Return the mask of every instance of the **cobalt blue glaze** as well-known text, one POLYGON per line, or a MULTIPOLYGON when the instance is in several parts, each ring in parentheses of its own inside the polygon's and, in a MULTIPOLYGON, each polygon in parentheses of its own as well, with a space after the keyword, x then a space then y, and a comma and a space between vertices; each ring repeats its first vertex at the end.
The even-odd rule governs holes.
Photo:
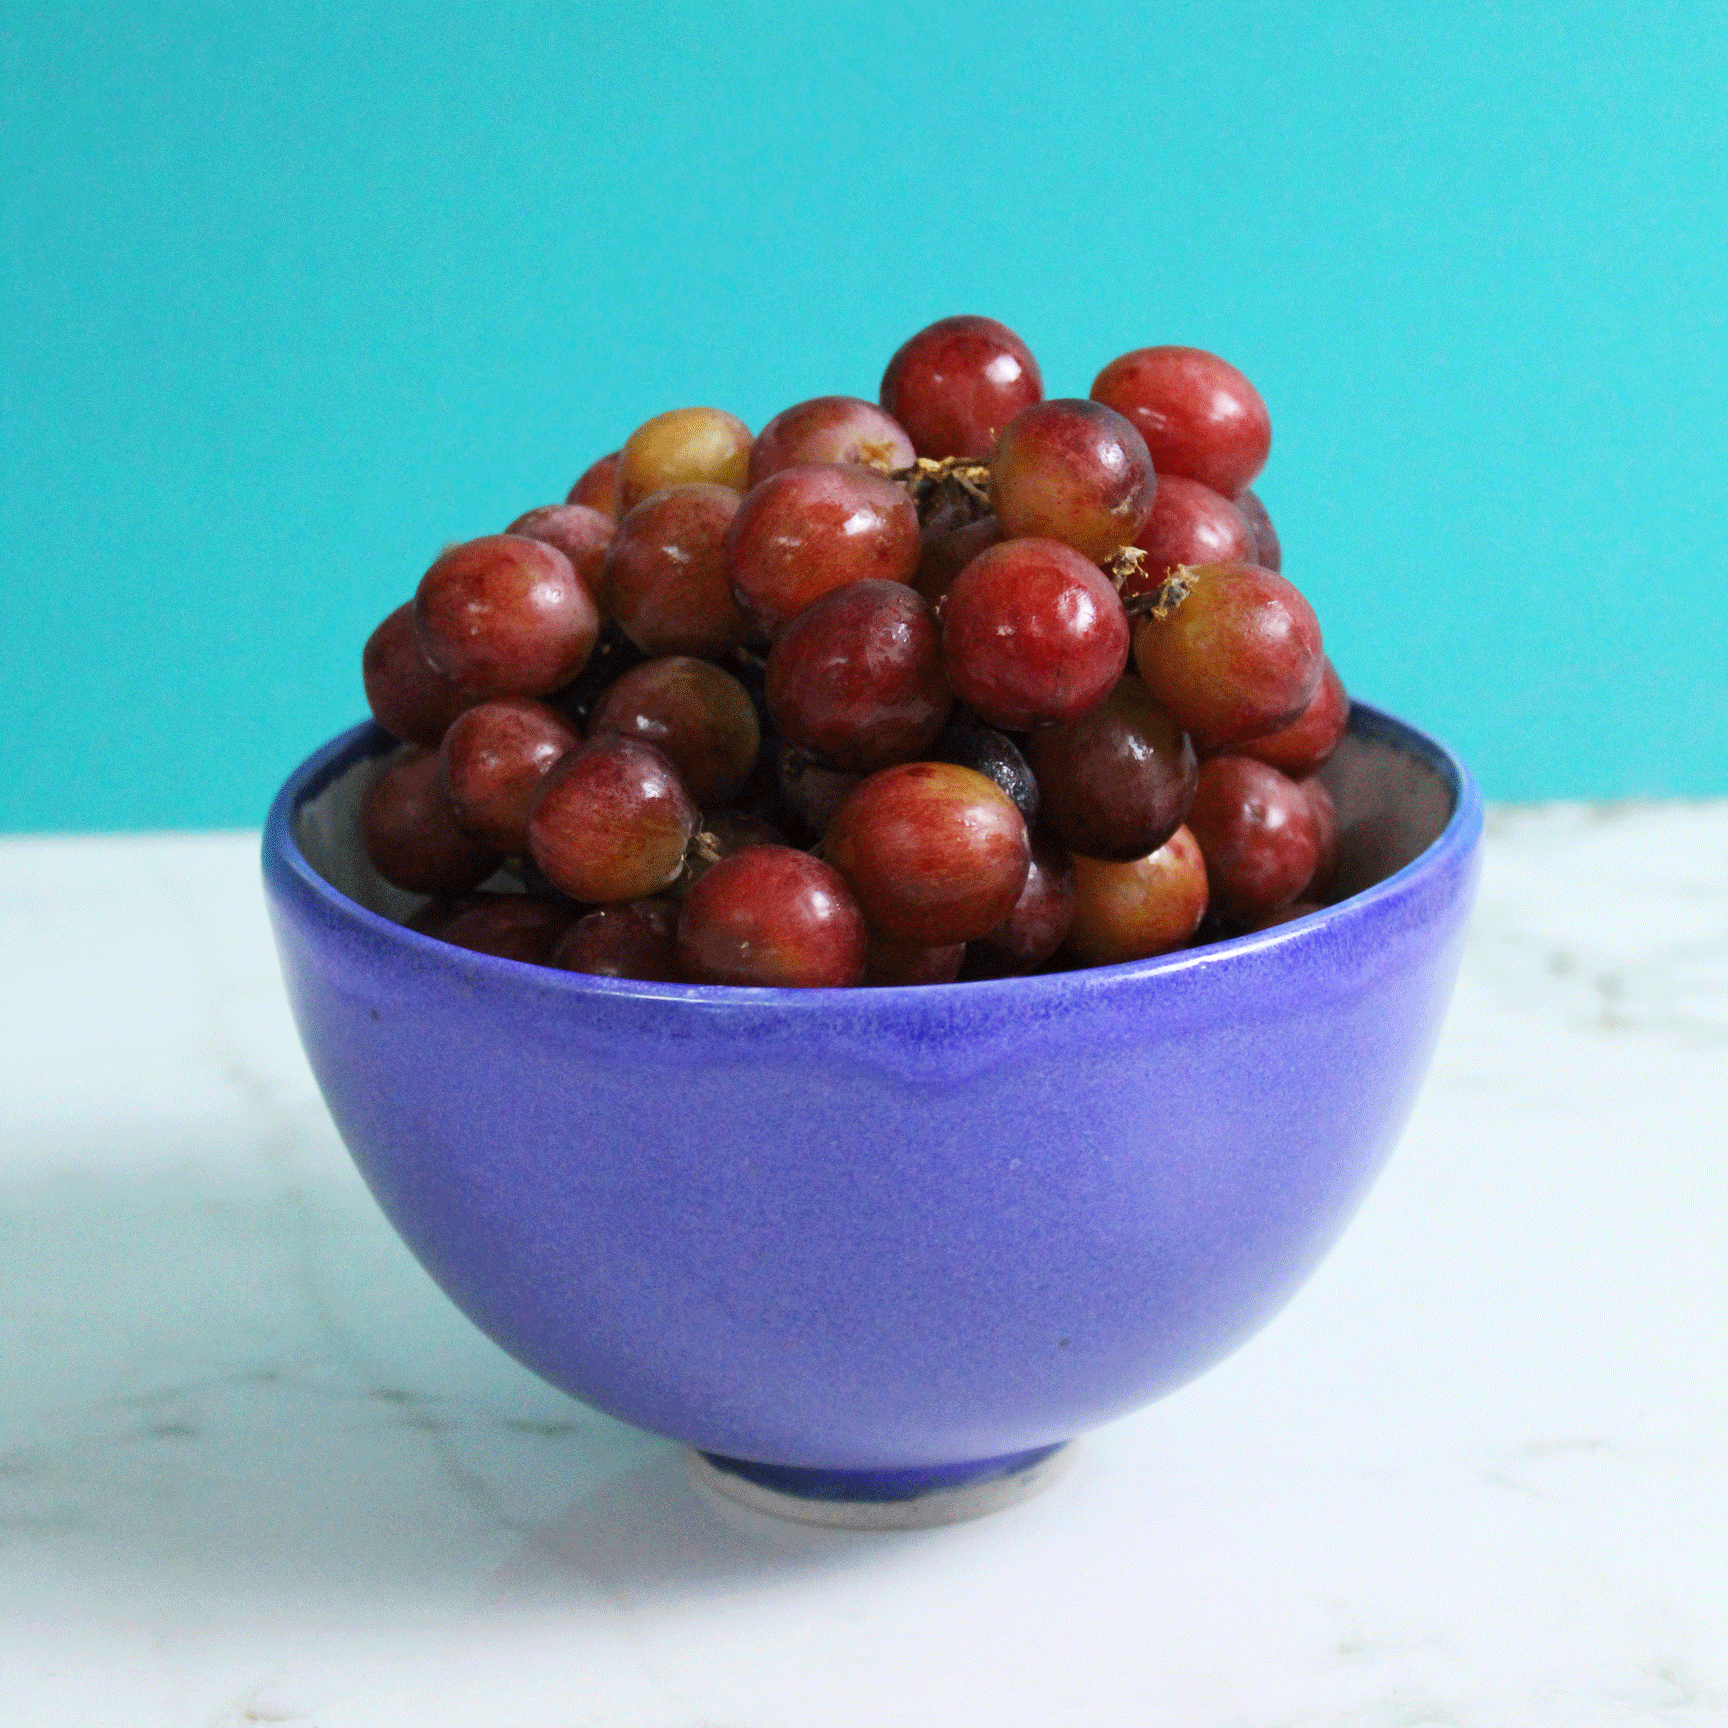
POLYGON ((1406 1120, 1450 997, 1478 867, 1481 808, 1468 774, 1445 751, 1397 721, 1357 705, 1351 736, 1394 751, 1442 790, 1437 839, 1386 879, 1319 913, 1250 937, 1128 965, 994 982, 886 990, 792 991, 635 983, 553 971, 458 950, 388 921, 332 888, 301 852, 295 822, 304 802, 391 740, 370 724, 338 738, 294 773, 272 806, 263 846, 266 883, 289 995, 309 1058, 340 1131, 385 1213, 431 1274, 477 1325, 538 1374, 591 1405, 709 1453, 798 1473, 990 1470, 1127 1412, 1195 1377, 1268 1322, 1323 1257, 1361 1201, 1406 1120))

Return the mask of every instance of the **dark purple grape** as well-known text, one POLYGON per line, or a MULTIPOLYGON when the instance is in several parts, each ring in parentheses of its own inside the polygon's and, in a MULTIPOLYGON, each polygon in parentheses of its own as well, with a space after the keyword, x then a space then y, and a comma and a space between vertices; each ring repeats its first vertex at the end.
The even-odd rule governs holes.
POLYGON ((1095 858, 1126 862, 1157 850, 1185 819, 1196 789, 1198 766, 1189 738, 1138 677, 1128 673, 1099 706, 1073 723, 1035 729, 1027 737, 1027 754, 1040 789, 1044 822, 1070 850, 1095 858))
POLYGON ((928 759, 967 767, 993 781, 1017 805, 1030 831, 1037 823, 1040 815, 1040 794, 1038 782, 1019 747, 1007 734, 985 724, 971 709, 959 706, 928 751, 928 759))

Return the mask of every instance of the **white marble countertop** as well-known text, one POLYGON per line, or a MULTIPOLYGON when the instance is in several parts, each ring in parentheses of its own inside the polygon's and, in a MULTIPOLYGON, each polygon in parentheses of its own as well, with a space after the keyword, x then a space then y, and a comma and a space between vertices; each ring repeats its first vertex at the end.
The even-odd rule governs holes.
POLYGON ((503 1357, 446 1304, 378 1217, 329 1124, 293 1037, 262 912, 252 837, 5 842, 0 855, 0 1711, 3 1728, 381 1728, 1049 1728, 1526 1728, 1728 1724, 1728 804, 1499 812, 1471 948, 1436 1066, 1400 1151, 1341 1246, 1287 1312, 1239 1355, 1182 1393, 1085 1439, 1072 1471, 1040 1499, 970 1526, 887 1536, 809 1530, 709 1503, 686 1483, 674 1447, 576 1407, 503 1357))

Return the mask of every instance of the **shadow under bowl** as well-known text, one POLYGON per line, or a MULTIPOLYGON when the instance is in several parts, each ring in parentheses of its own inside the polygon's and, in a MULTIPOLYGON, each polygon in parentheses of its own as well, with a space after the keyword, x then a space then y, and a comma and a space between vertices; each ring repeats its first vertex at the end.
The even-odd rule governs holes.
POLYGON ((1038 1470, 1052 1447, 1181 1386, 1243 1342, 1281 1308, 1337 1239, 1390 1151, 1411 1109, 1453 987, 1479 863, 1481 807, 1469 775, 1449 753, 1405 724, 1359 704, 1325 779, 1341 814, 1340 899, 1314 914, 1264 932, 1142 962, 1017 979, 914 988, 805 991, 638 983, 541 968, 452 948, 396 922, 420 903, 377 879, 358 844, 358 803, 395 742, 370 723, 342 735, 297 769, 274 802, 263 843, 266 886, 289 996, 310 1062, 341 1134, 387 1217, 432 1276, 478 1327, 539 1375, 593 1407, 696 1448, 757 1492, 893 1502, 1038 1470))

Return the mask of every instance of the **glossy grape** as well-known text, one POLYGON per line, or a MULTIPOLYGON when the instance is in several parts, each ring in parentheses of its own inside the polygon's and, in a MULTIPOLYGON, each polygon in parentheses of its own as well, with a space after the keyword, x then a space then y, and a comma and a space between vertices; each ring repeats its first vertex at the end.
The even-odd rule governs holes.
POLYGON ((944 602, 942 618, 944 662, 953 692, 992 725, 1015 732, 1035 724, 1076 719, 1096 705, 1114 686, 1127 662, 1130 628, 1116 589, 1096 566, 1072 548, 1054 540, 1022 539, 1006 541, 979 554, 955 580, 944 602))
POLYGON ((540 540, 564 553, 592 599, 598 599, 606 555, 614 534, 615 522, 611 516, 593 508, 576 504, 540 506, 523 514, 510 524, 505 533, 540 540))
POLYGON ((1242 756, 1224 755, 1203 762, 1188 825, 1204 856, 1215 907, 1223 917, 1239 924, 1258 918, 1294 900, 1311 881, 1318 861, 1321 837, 1313 807, 1304 788, 1267 765, 1242 756))
POLYGON ((1133 543, 1146 554, 1144 569, 1123 584, 1124 598, 1156 588, 1168 572, 1177 567, 1236 561, 1258 563, 1257 542, 1243 511, 1234 503, 1202 483, 1179 475, 1162 475, 1150 515, 1133 543))
POLYGON ((654 417, 634 430, 621 449, 615 476, 615 516, 621 520, 635 506, 653 494, 672 487, 694 484, 718 484, 741 494, 746 487, 752 436, 743 421, 723 410, 705 407, 677 409, 654 417))
POLYGON ((761 736, 755 706, 739 681, 717 665, 687 655, 649 659, 621 676, 597 702, 590 716, 589 737, 615 733, 657 747, 673 764, 691 797, 704 810, 726 805, 743 786, 755 763, 761 736))
POLYGON ((772 418, 756 437, 750 456, 747 485, 752 489, 770 475, 792 466, 816 463, 859 465, 886 473, 911 467, 916 454, 908 434, 883 409, 855 397, 824 396, 794 405, 772 418))
POLYGON ((1202 349, 1172 345, 1142 348, 1116 358, 1099 373, 1089 394, 1130 420, 1143 435, 1157 473, 1192 477, 1231 499, 1249 485, 1265 464, 1271 441, 1271 421, 1264 402, 1250 381, 1231 364, 1202 349))
POLYGON ((1128 674, 1096 708, 1073 723, 1035 729, 1027 739, 1028 756, 1041 790, 1043 820, 1069 849, 1094 858, 1127 862, 1158 849, 1185 819, 1197 786, 1198 764, 1188 736, 1136 675, 1128 674))
POLYGON ((916 570, 922 548, 916 508, 903 488, 871 470, 825 464, 807 464, 779 470, 751 491, 739 509, 728 534, 727 548, 734 593, 739 603, 771 640, 805 608, 831 591, 866 578, 908 583, 916 570))
POLYGON ((1321 679, 1312 698, 1300 716, 1283 729, 1242 742, 1235 747, 1236 752, 1267 763, 1294 779, 1303 780, 1315 773, 1332 755, 1347 728, 1351 701, 1329 658, 1323 658, 1321 679))
POLYGON ((800 612, 783 630, 767 658, 766 696, 769 713, 782 739, 818 754, 840 769, 864 773, 921 755, 942 730, 953 701, 943 669, 940 633, 930 608, 916 592, 899 582, 866 580, 832 591, 800 612))
POLYGON ((951 764, 913 763, 887 768, 860 781, 830 821, 824 840, 825 856, 850 882, 874 930, 899 940, 933 946, 972 941, 1008 917, 1024 885, 1031 860, 1026 826, 1016 806, 994 783, 968 769, 951 764))
POLYGON ((513 535, 485 536, 448 549, 433 563, 418 586, 413 611, 416 638, 431 664, 467 695, 479 697, 544 694, 573 679, 587 662, 601 623, 594 602, 563 552, 540 541, 513 535))
POLYGON ((441 784, 439 753, 418 746, 388 764, 369 789, 362 805, 361 835, 368 858, 383 879, 405 890, 433 895, 460 893, 473 888, 493 873, 500 855, 459 827, 441 784))
POLYGON ((463 693, 427 660, 414 631, 412 603, 399 606, 376 627, 365 645, 362 660, 363 683, 368 704, 377 722, 399 740, 436 748, 451 722, 476 699, 463 693))
POLYGON ((940 319, 908 340, 892 357, 883 376, 879 399, 882 407, 906 430, 919 456, 932 458, 961 457, 989 459, 1003 426, 1044 395, 1039 369, 1028 347, 1015 333, 997 321, 971 314, 940 319))
POLYGON ((1011 913, 999 924, 967 946, 966 973, 973 978, 1002 977, 1029 972, 1049 960, 1063 944, 1072 922, 1076 898, 1075 867, 1067 851, 1046 835, 1034 835, 1027 880, 1011 913))
POLYGON ((678 922, 677 948, 681 968, 691 980, 702 983, 791 987, 847 987, 860 982, 869 940, 864 916, 851 889, 831 865, 782 845, 751 847, 716 864, 693 887, 683 903, 678 922))
POLYGON ((1208 906, 1208 875, 1201 851, 1189 829, 1181 826, 1157 852, 1128 862, 1110 862, 1075 856, 1075 909, 1066 941, 1066 951, 1087 966, 1118 964, 1168 953, 1185 945, 1199 928, 1208 906))
POLYGON ((591 740, 565 756, 545 779, 529 819, 528 842, 534 861, 558 890, 582 902, 601 904, 648 897, 667 887, 678 875, 700 815, 672 765, 658 750, 631 739, 606 736, 591 740))
POLYGON ((693 484, 670 487, 639 502, 619 522, 602 577, 602 605, 638 649, 651 656, 679 654, 716 659, 753 637, 753 625, 733 598, 725 541, 741 502, 738 493, 716 484, 693 484))
POLYGON ((529 698, 501 698, 471 707, 450 726, 440 746, 442 784, 459 826, 500 853, 519 853, 526 845, 528 815, 545 774, 580 741, 578 734, 551 707, 529 698))
POLYGON ((660 982, 678 982, 682 977, 676 950, 677 906, 668 900, 648 898, 600 908, 571 923, 545 963, 559 969, 602 976, 660 982))
POLYGON ((1100 563, 1136 540, 1153 508, 1158 484, 1143 438, 1125 418, 1106 406, 1086 400, 1056 399, 1029 406, 1003 429, 992 464, 991 495, 994 512, 1006 536, 1056 539, 1100 563))
POLYGON ((1023 753, 1008 735, 986 724, 968 708, 958 706, 926 754, 929 759, 967 767, 993 781, 1017 805, 1030 830, 1038 823, 1040 812, 1039 784, 1023 753))
POLYGON ((1215 750, 1283 728, 1303 714, 1321 680, 1323 657, 1319 624, 1305 599, 1280 575, 1249 564, 1218 564, 1192 569, 1192 590, 1164 618, 1146 617, 1134 632, 1134 662, 1147 685, 1191 735, 1200 751, 1215 750))

